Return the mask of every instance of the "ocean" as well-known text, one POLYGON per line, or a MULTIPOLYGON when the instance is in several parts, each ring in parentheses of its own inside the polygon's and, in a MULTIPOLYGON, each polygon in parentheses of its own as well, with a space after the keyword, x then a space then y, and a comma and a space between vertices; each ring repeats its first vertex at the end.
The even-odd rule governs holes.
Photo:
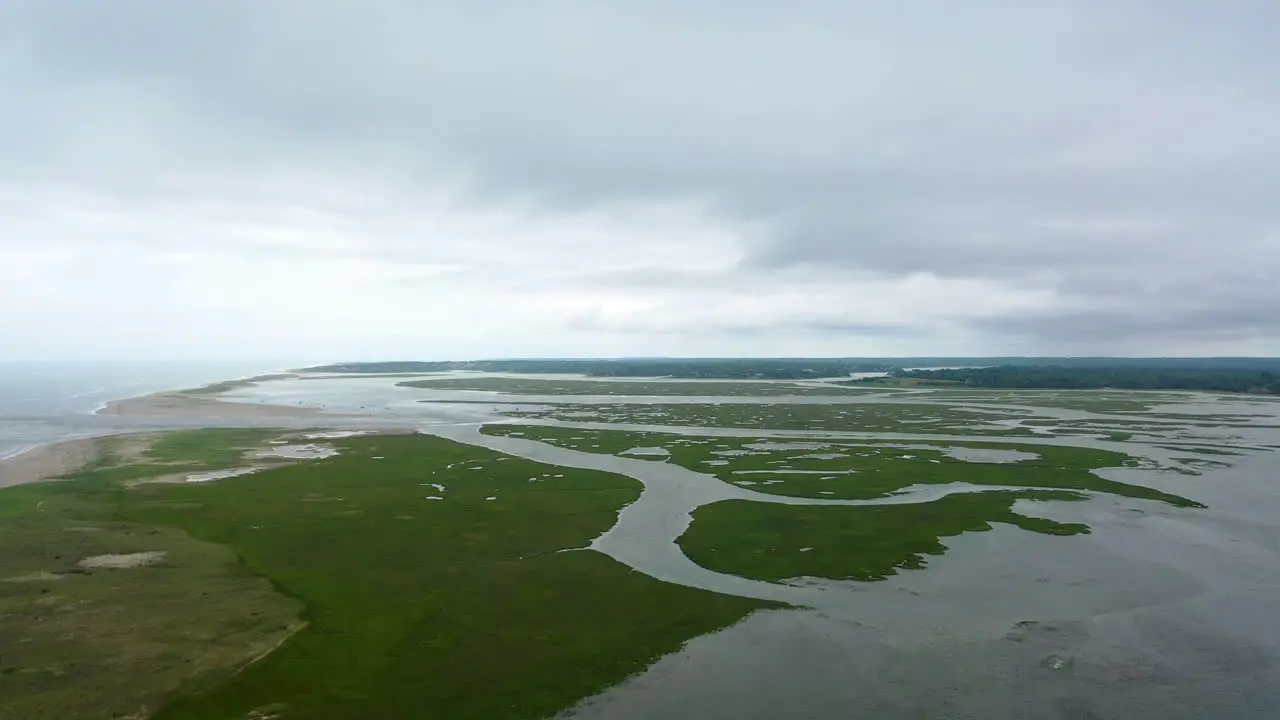
POLYGON ((193 387, 221 380, 256 375, 276 369, 264 363, 203 362, 197 363, 153 362, 62 362, 56 363, 0 362, 0 460, 43 444, 74 438, 108 434, 120 428, 123 421, 93 414, 109 401, 160 391, 193 387))

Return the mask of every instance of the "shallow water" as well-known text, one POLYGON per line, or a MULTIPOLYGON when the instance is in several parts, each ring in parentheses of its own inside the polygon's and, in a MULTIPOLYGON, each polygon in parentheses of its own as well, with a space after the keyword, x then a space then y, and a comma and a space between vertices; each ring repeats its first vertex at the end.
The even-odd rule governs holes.
POLYGON ((733 628, 699 639, 626 683, 583 702, 571 716, 580 720, 645 720, 675 717, 796 720, 812 718, 968 718, 987 720, 1030 718, 1157 720, 1164 718, 1280 718, 1280 625, 1274 622, 1280 567, 1280 534, 1273 523, 1280 506, 1274 483, 1280 463, 1272 456, 1255 458, 1208 476, 1169 481, 1174 485, 1209 484, 1210 510, 1185 510, 1104 497, 1085 503, 1035 503, 1019 510, 1090 523, 1093 534, 1065 538, 1041 536, 1007 528, 949 539, 947 555, 930 559, 929 568, 872 584, 818 583, 857 598, 856 616, 813 611, 774 611, 757 614, 733 628))
POLYGON ((108 401, 168 389, 179 389, 262 371, 264 367, 232 363, 26 363, 0 362, 0 460, 44 443, 113 433, 119 427, 143 424, 135 421, 97 416, 93 413, 108 401))
POLYGON ((943 451, 947 456, 967 462, 984 463, 1013 463, 1028 460, 1033 460, 1039 458, 1037 454, 1017 451, 983 448, 975 448, 953 447, 943 451))
POLYGON ((641 481, 646 487, 640 498, 620 511, 617 523, 592 543, 590 547, 658 580, 729 594, 819 608, 836 613, 851 612, 844 593, 829 593, 826 588, 797 587, 747 579, 708 570, 691 561, 675 542, 689 527, 694 509, 718 501, 735 499, 787 505, 827 505, 860 506, 910 504, 935 500, 957 493, 1022 489, 1011 487, 958 483, 909 487, 890 497, 867 500, 838 500, 784 496, 761 493, 671 464, 566 449, 526 439, 482 434, 478 425, 435 425, 422 428, 421 432, 549 464, 621 474, 641 481))

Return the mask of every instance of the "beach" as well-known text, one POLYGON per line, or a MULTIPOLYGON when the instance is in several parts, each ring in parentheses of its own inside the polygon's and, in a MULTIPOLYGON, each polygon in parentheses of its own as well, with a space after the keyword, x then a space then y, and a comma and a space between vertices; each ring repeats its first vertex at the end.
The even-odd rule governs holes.
MULTIPOLYGON (((183 392, 160 392, 140 396, 108 401, 94 414, 109 417, 144 417, 184 419, 207 418, 219 425, 231 420, 259 421, 265 419, 304 419, 318 417, 354 417, 326 413, 317 409, 260 404, 225 402, 214 398, 190 395, 183 392)), ((0 460, 0 488, 53 479, 77 471, 100 456, 99 438, 79 438, 43 444, 0 460)))
POLYGON ((0 488, 53 479, 77 471, 100 456, 99 438, 82 438, 54 443, 36 447, 9 458, 0 461, 0 488))

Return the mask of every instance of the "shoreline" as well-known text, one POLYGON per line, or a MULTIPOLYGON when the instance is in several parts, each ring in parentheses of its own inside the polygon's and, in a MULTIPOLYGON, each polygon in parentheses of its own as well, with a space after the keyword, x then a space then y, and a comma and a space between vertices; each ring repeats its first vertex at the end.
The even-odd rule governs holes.
POLYGON ((102 453, 100 442, 109 435, 65 439, 32 447, 0 460, 0 489, 33 483, 56 480, 63 476, 78 471, 101 457, 102 453))
POLYGON ((178 396, 194 400, 205 398, 211 399, 224 391, 266 380, 294 376, 294 372, 289 370, 278 370, 222 380, 210 381, 194 387, 173 387, 157 389, 137 394, 106 400, 99 404, 90 414, 112 416, 134 414, 131 410, 144 408, 121 407, 129 403, 162 396, 178 396))
POLYGON ((297 376, 296 371, 284 369, 267 371, 223 380, 209 381, 194 387, 182 386, 174 386, 146 391, 138 394, 110 399, 102 402, 87 414, 94 415, 111 415, 124 414, 109 411, 113 406, 120 402, 141 399, 156 395, 182 395, 190 397, 197 397, 202 394, 215 395, 221 391, 255 383, 259 381, 297 376))
MULTIPOLYGON (((204 418, 218 421, 237 420, 335 418, 353 418, 366 416, 329 413, 317 409, 276 405, 229 402, 218 400, 216 394, 196 395, 191 393, 228 383, 241 383, 263 377, 256 375, 225 381, 212 382, 197 388, 158 391, 106 401, 92 412, 93 416, 110 417, 204 418)), ((33 445, 0 458, 0 489, 39 482, 52 481, 83 468, 102 456, 100 441, 105 438, 136 433, 107 431, 100 434, 75 436, 33 445)))

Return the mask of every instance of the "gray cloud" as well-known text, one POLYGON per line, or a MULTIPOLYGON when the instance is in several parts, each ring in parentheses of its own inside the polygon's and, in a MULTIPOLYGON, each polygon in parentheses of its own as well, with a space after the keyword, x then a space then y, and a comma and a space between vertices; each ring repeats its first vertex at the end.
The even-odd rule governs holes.
MULTIPOLYGON (((544 3, 279 2, 122 0, 114 3, 14 1, 0 11, 0 250, 10 266, 78 273, 67 253, 142 258, 211 258, 195 264, 296 263, 293 277, 276 281, 305 306, 316 297, 315 334, 292 339, 327 353, 344 338, 342 320, 327 303, 342 267, 359 268, 361 311, 395 315, 407 307, 467 300, 467 322, 441 332, 448 342, 486 354, 529 354, 545 343, 594 354, 648 348, 670 354, 705 352, 721 334, 734 352, 859 354, 1280 352, 1280 330, 1269 311, 1280 303, 1280 209, 1280 94, 1269 72, 1280 60, 1273 41, 1280 9, 1262 0, 1216 5, 1185 0, 929 3, 858 2, 544 3), (529 338, 503 334, 512 323, 529 327, 529 338)), ((366 340, 389 351, 435 343, 429 327, 406 339, 389 326, 366 340)), ((0 304, 26 307, 34 290, 11 289, 0 304)), ((27 308, 28 325, 5 329, 38 335, 43 316, 27 308)), ((217 311, 213 289, 194 305, 217 311)), ((85 295, 80 313, 102 313, 85 295)))

